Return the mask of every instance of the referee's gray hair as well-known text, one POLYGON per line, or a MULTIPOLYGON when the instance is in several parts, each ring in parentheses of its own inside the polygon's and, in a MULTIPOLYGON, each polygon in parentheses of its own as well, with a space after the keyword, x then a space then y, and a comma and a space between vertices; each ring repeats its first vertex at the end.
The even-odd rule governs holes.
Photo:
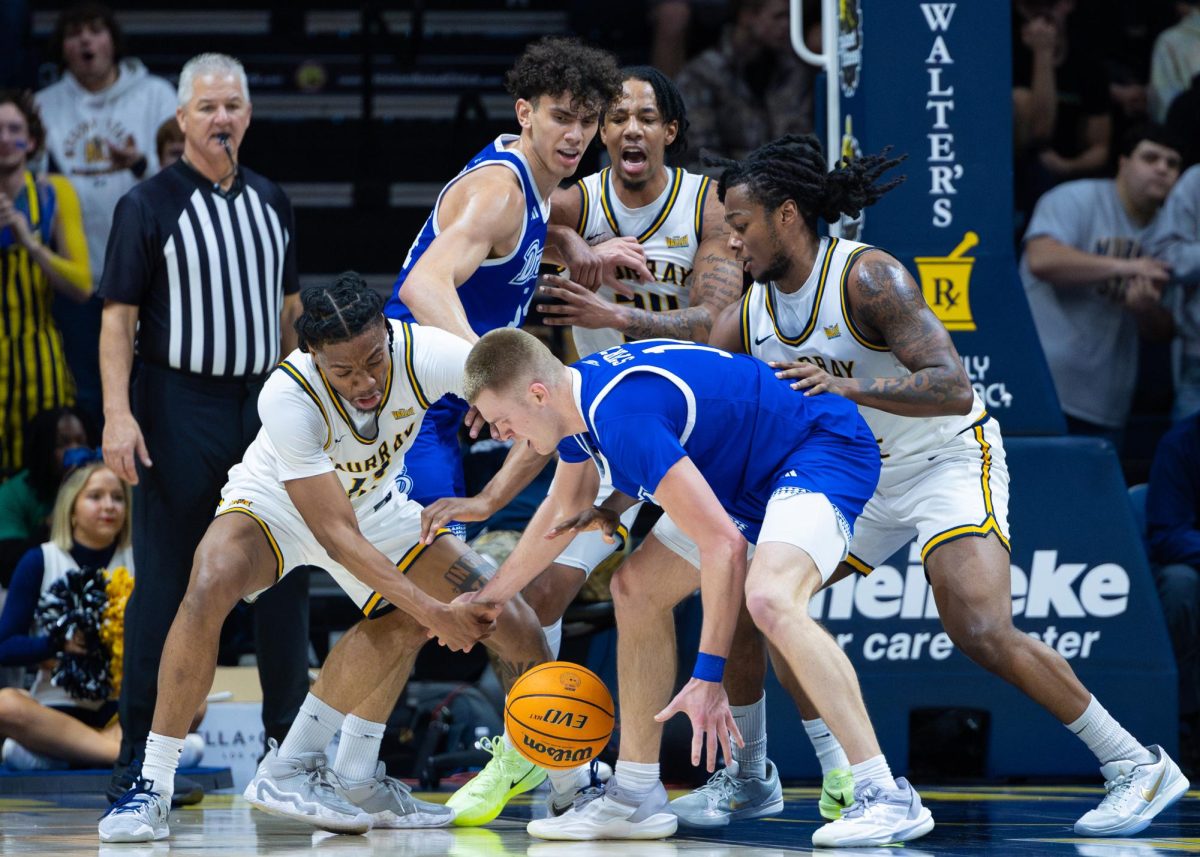
POLYGON ((243 66, 240 61, 231 56, 218 53, 202 53, 187 61, 181 71, 177 91, 178 107, 185 107, 192 99, 194 92, 194 83, 196 76, 204 74, 214 74, 231 75, 239 81, 245 99, 249 103, 250 97, 247 77, 243 66))
POLYGON ((467 358, 464 373, 464 398, 473 405, 480 393, 488 389, 499 395, 506 395, 537 380, 551 388, 557 386, 563 374, 563 365, 537 337, 517 328, 500 328, 488 332, 475 343, 467 358))

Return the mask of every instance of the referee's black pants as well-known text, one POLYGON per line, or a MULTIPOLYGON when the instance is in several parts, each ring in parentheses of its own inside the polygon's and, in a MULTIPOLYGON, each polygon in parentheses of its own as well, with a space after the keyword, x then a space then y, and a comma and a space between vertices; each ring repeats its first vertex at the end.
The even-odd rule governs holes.
MULTIPOLYGON (((125 613, 124 675, 118 707, 123 733, 118 769, 142 758, 155 707, 160 657, 171 625, 186 591, 195 551, 213 517, 229 468, 238 463, 260 426, 256 400, 264 378, 228 380, 191 375, 144 363, 132 385, 132 403, 153 467, 138 466, 139 482, 134 488, 132 532, 136 582, 125 613)), ((308 691, 308 574, 292 573, 258 599, 254 608, 255 633, 266 736, 282 741, 308 691)))

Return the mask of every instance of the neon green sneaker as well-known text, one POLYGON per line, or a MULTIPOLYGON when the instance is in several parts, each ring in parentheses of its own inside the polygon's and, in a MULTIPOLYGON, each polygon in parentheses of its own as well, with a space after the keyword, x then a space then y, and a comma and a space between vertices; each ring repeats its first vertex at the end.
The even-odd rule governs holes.
POLYGON ((494 756, 477 775, 448 799, 446 805, 455 810, 454 826, 472 827, 484 825, 496 818, 511 798, 535 788, 546 779, 546 771, 528 761, 515 749, 509 746, 501 735, 494 738, 483 738, 475 745, 480 749, 491 752, 494 756))
POLYGON ((836 768, 831 770, 824 776, 819 803, 819 811, 822 817, 832 821, 841 817, 842 811, 853 803, 854 797, 854 781, 852 773, 849 769, 836 768))

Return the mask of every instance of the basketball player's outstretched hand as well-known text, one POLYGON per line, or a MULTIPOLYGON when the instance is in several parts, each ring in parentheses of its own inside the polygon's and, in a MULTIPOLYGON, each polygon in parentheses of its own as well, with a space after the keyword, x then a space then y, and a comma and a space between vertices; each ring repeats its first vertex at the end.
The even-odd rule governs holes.
POLYGON ((590 530, 596 530, 600 531, 606 543, 613 544, 620 521, 619 515, 614 511, 598 506, 593 506, 578 514, 567 518, 559 522, 544 535, 547 540, 555 538, 566 533, 577 533, 590 530))
MULTIPOLYGON (((488 425, 486 421, 473 404, 468 411, 464 418, 464 425, 468 428, 469 436, 473 439, 477 439, 484 426, 488 425)), ((499 441, 501 439, 494 427, 488 426, 493 439, 499 441)))
POLYGON ((432 544, 440 528, 453 521, 473 522, 486 520, 495 512, 488 503, 477 495, 472 497, 450 497, 437 500, 422 509, 421 516, 421 534, 420 539, 423 544, 432 544))
POLYGON ((678 713, 686 713, 692 724, 693 732, 691 762, 695 766, 700 764, 702 750, 707 741, 707 770, 711 773, 715 770, 718 741, 727 762, 732 759, 730 739, 736 741, 739 747, 744 747, 744 741, 731 713, 727 697, 720 682, 709 682, 693 677, 654 719, 662 724, 678 713))
POLYGON ((786 380, 792 381, 791 386, 793 390, 802 390, 806 396, 827 392, 842 394, 841 383, 843 379, 836 378, 813 363, 799 362, 770 362, 769 365, 776 370, 776 377, 786 380))

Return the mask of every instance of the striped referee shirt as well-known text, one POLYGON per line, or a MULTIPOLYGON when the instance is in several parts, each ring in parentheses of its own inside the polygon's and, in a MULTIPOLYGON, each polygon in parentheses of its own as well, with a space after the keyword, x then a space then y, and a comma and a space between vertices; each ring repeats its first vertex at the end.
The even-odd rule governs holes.
POLYGON ((116 205, 99 292, 103 299, 139 306, 138 353, 144 361, 198 375, 236 378, 266 374, 279 361, 281 300, 299 289, 294 243, 294 224, 291 204, 278 185, 241 166, 230 190, 224 192, 182 160, 129 191, 116 205))

